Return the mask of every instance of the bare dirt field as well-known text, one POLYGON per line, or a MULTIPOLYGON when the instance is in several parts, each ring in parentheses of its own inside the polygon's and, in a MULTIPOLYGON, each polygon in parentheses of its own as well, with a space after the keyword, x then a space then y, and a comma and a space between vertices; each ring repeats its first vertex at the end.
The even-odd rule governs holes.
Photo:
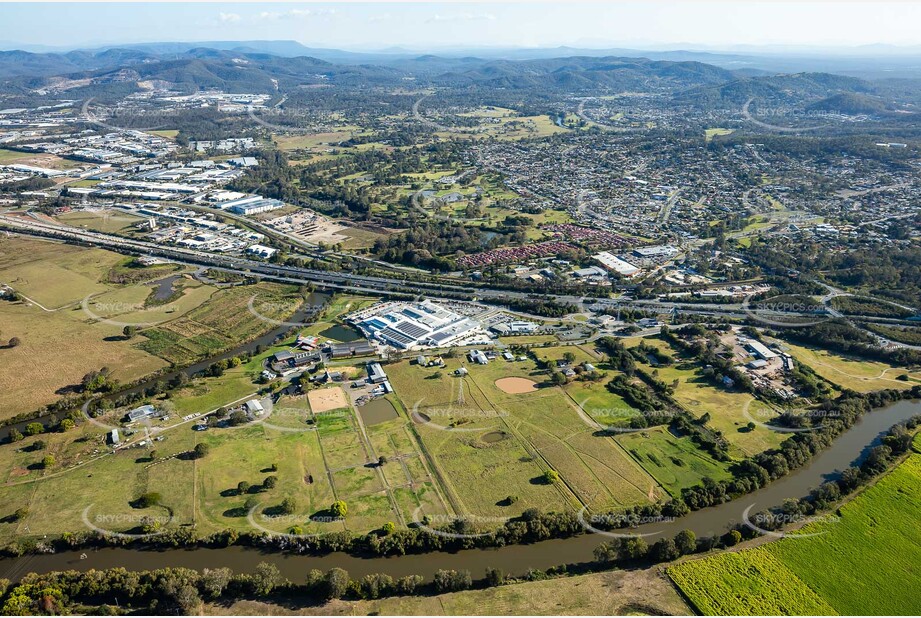
POLYGON ((347 399, 345 393, 338 385, 337 387, 314 390, 308 392, 308 401, 314 414, 321 413, 348 406, 347 399))
POLYGON ((495 380, 495 386, 506 393, 513 394, 520 394, 537 391, 537 384, 533 381, 529 379, 518 377, 508 377, 495 380))

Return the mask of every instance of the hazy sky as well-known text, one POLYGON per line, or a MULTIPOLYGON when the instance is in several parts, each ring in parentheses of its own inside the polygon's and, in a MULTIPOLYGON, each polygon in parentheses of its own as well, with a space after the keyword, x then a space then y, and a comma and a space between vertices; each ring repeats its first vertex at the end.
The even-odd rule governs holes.
POLYGON ((724 0, 713 2, 652 0, 644 2, 543 3, 539 2, 491 3, 245 3, 223 2, 189 3, 0 3, 0 40, 7 49, 10 42, 33 45, 72 46, 134 42, 269 39, 293 39, 309 46, 368 49, 395 46, 434 49, 450 47, 580 45, 594 47, 625 45, 698 45, 722 47, 744 44, 781 44, 849 46, 882 43, 901 45, 921 45, 921 2, 798 2, 777 0, 757 2, 724 0))

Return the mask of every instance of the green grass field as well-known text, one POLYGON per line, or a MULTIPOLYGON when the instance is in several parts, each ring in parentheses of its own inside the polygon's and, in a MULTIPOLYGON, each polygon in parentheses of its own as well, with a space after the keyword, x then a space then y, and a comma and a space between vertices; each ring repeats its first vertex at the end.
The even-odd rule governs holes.
MULTIPOLYGON (((406 415, 369 427, 365 441, 351 407, 313 416, 304 397, 279 399, 279 414, 248 425, 193 431, 193 422, 182 423, 181 415, 206 412, 253 394, 259 388, 253 381, 261 367, 261 361, 275 350, 270 350, 217 378, 199 378, 167 399, 176 413, 157 425, 164 440, 152 443, 158 460, 150 462, 148 447, 122 449, 113 454, 105 442, 106 429, 84 422, 69 432, 48 434, 0 447, 0 520, 22 507, 29 511, 21 521, 0 521, 0 543, 34 535, 54 535, 86 529, 82 515, 89 506, 89 519, 112 518, 118 523, 102 527, 121 533, 131 530, 143 515, 158 515, 157 509, 137 509, 128 504, 144 492, 159 492, 173 517, 167 528, 194 524, 197 533, 206 534, 225 529, 254 530, 244 505, 247 497, 254 497, 259 505, 253 515, 256 528, 283 533, 297 525, 305 535, 346 529, 360 533, 377 529, 389 521, 410 524, 415 514, 434 516, 449 512, 409 429, 406 415), (350 511, 344 521, 313 521, 336 499, 346 500, 350 511), (268 517, 286 496, 295 500, 295 512, 283 518, 268 517), (175 456, 191 450, 200 441, 212 447, 206 458, 195 460, 175 456), (44 471, 38 463, 49 453, 57 459, 55 467, 44 471), (277 487, 266 490, 257 489, 270 474, 278 479, 277 487), (382 454, 391 460, 382 467, 367 466, 382 454), (236 490, 241 481, 256 487, 243 495, 236 490), (30 448, 39 439, 46 443, 40 451, 30 448), (316 420, 313 426, 305 422, 309 416, 316 420)), ((145 435, 131 436, 131 429, 121 430, 125 440, 138 440, 145 435)), ((112 413, 110 422, 122 414, 112 413)))
POLYGON ((909 458, 837 511, 840 519, 810 523, 798 533, 812 535, 800 538, 788 537, 758 548, 693 560, 669 568, 668 574, 702 613, 755 615, 776 614, 908 615, 921 612, 921 604, 916 593, 921 585, 921 575, 915 567, 921 558, 921 530, 916 524, 921 511, 921 454, 913 453, 909 458))
MULTIPOLYGON (((145 219, 123 213, 107 211, 103 212, 95 211, 74 211, 55 216, 55 218, 65 224, 106 233, 126 234, 133 230, 138 223, 145 219)), ((83 185, 79 183, 95 181, 81 181, 68 186, 94 186, 91 184, 83 185)))
POLYGON ((680 497, 682 488, 698 485, 705 477, 717 481, 732 479, 727 464, 715 460, 695 445, 689 437, 678 438, 662 427, 621 435, 614 439, 641 464, 653 478, 674 497, 680 497))
POLYGON ((884 389, 901 389, 910 388, 921 381, 921 371, 897 367, 881 362, 860 359, 838 355, 822 349, 791 344, 788 343, 792 354, 796 359, 812 368, 817 374, 836 385, 859 392, 867 392, 884 389), (904 374, 913 379, 907 381, 897 380, 897 377, 904 374))
POLYGON ((713 138, 717 136, 722 136, 731 134, 735 130, 724 128, 709 128, 705 130, 705 141, 708 142, 712 141, 713 138))

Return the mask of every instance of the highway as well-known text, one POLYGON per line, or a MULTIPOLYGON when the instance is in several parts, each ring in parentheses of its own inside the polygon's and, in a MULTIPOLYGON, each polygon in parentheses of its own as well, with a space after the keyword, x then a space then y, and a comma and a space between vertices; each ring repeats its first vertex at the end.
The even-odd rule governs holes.
MULTIPOLYGON (((221 271, 299 285, 313 284, 318 286, 365 294, 405 294, 439 300, 477 300, 503 305, 510 299, 524 300, 541 294, 443 282, 410 281, 397 276, 387 277, 293 267, 158 244, 77 228, 61 226, 33 218, 19 217, 3 213, 0 217, 0 228, 19 233, 87 244, 122 253, 162 257, 181 264, 198 267, 203 266, 221 271)), ((778 312, 748 307, 741 303, 713 303, 632 299, 600 299, 592 301, 611 309, 622 307, 658 313, 680 312, 684 314, 707 315, 739 319, 749 319, 757 315, 775 319, 800 317, 812 319, 821 318, 814 313, 778 312)), ((557 295, 549 295, 558 302, 575 305, 583 312, 586 302, 581 295, 557 295)), ((867 316, 848 316, 853 319, 884 324, 910 324, 905 320, 867 316)))

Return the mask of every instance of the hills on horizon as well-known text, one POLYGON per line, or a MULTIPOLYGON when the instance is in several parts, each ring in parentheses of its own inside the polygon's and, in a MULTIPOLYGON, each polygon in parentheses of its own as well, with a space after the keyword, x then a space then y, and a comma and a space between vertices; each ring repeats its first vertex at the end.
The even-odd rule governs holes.
POLYGON ((85 97, 116 93, 123 95, 155 84, 188 92, 214 88, 232 92, 288 92, 304 86, 331 85, 350 87, 379 86, 398 87, 410 82, 422 86, 501 91, 529 90, 533 92, 592 95, 603 92, 665 90, 682 103, 701 106, 740 105, 752 97, 781 103, 814 104, 828 110, 843 108, 861 113, 888 112, 920 104, 915 98, 894 100, 881 78, 895 77, 890 72, 873 72, 874 81, 840 72, 820 70, 772 71, 753 67, 744 57, 679 51, 642 54, 634 50, 620 50, 618 55, 575 55, 559 48, 540 50, 546 57, 527 57, 527 50, 519 50, 524 57, 516 58, 402 53, 406 50, 391 50, 386 53, 365 53, 309 48, 294 41, 220 41, 207 43, 150 43, 57 53, 0 51, 0 92, 21 96, 68 92, 68 96, 85 97))
POLYGON ((241 53, 264 54, 289 58, 306 56, 337 64, 372 64, 394 67, 418 58, 442 58, 448 63, 463 59, 524 61, 568 57, 630 57, 679 62, 700 62, 726 69, 768 73, 827 72, 866 78, 883 77, 921 78, 921 46, 902 47, 883 44, 845 48, 829 48, 802 46, 730 46, 725 49, 688 45, 677 45, 669 49, 650 48, 553 46, 543 47, 450 47, 428 50, 395 47, 366 51, 307 46, 294 40, 244 40, 240 41, 149 42, 68 48, 58 48, 0 43, 0 49, 15 47, 0 54, 20 53, 17 57, 25 63, 16 73, 0 65, 0 79, 16 74, 42 76, 54 66, 73 71, 94 70, 112 66, 106 59, 131 56, 128 51, 147 56, 136 56, 141 59, 177 59, 193 50, 202 48, 241 53))

